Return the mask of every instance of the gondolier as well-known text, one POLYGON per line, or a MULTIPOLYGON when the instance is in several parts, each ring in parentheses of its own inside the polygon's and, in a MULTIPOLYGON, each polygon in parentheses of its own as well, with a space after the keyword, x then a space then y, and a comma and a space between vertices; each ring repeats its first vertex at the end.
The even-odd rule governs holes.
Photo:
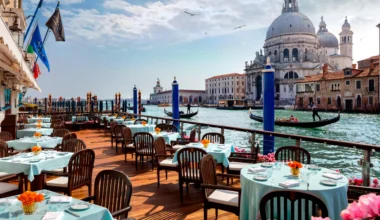
POLYGON ((314 121, 315 121, 315 117, 316 115, 319 119, 320 122, 321 120, 321 118, 318 113, 317 108, 314 102, 312 102, 310 106, 311 110, 312 108, 313 115, 312 116, 314 121))
POLYGON ((188 103, 187 108, 187 114, 188 114, 192 113, 190 111, 191 107, 190 103, 188 103))

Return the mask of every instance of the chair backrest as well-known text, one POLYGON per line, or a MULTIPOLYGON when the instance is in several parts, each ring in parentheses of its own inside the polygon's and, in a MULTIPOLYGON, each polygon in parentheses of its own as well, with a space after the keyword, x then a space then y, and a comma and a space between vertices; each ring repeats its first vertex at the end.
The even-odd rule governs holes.
POLYGON ((155 128, 159 128, 162 130, 160 131, 169 132, 178 132, 177 126, 176 128, 174 125, 168 124, 159 124, 155 126, 157 127, 155 128))
MULTIPOLYGON (((95 199, 94 204, 107 208, 111 213, 113 213, 128 207, 130 203, 132 192, 132 184, 128 176, 120 171, 112 170, 103 170, 96 176, 95 183, 94 193, 95 199)), ((128 215, 125 216, 127 219, 128 215)))
POLYGON ((311 216, 319 217, 328 217, 328 211, 326 205, 318 198, 313 195, 297 191, 274 191, 267 194, 261 199, 260 204, 260 209, 261 219, 302 219, 308 220, 311 219, 311 216), (276 210, 275 211, 274 204, 277 204, 276 210), (288 207, 292 207, 289 212, 288 207), (294 210, 297 206, 297 211, 294 210), (291 217, 289 218, 289 214, 291 217), (301 217, 304 216, 304 218, 301 217))
POLYGON ((125 143, 125 145, 127 145, 133 143, 133 138, 131 129, 128 127, 123 127, 122 132, 123 139, 125 143))
POLYGON ((190 133, 189 140, 191 143, 196 142, 196 129, 192 129, 190 133))
POLYGON ((310 164, 311 160, 311 158, 309 152, 305 149, 300 147, 290 146, 285 146, 277 149, 275 153, 275 159, 278 161, 297 161, 301 163, 310 164))
POLYGON ((62 137, 62 139, 65 135, 70 133, 71 132, 67 129, 63 129, 61 128, 59 129, 54 129, 52 135, 52 137, 62 137))
POLYGON ((143 119, 136 119, 134 122, 134 124, 141 124, 144 120, 144 122, 148 123, 147 120, 143 119))
POLYGON ((200 148, 191 147, 187 147, 179 150, 177 155, 179 168, 179 174, 182 179, 190 181, 201 181, 199 169, 199 164, 203 156, 207 154, 208 153, 204 150, 200 148))
MULTIPOLYGON (((158 137, 154 142, 155 154, 158 155, 166 155, 166 146, 165 139, 162 137, 158 137)), ((166 158, 160 157, 157 159, 160 161, 157 161, 158 163, 165 159, 166 158)))
POLYGON ((85 149, 74 153, 74 154, 71 158, 68 165, 68 174, 69 176, 68 181, 68 185, 69 189, 74 189, 81 186, 86 185, 91 182, 92 178, 92 174, 94 166, 95 156, 95 152, 91 149, 85 149))
POLYGON ((65 152, 78 152, 82 150, 86 149, 86 145, 83 140, 77 139, 72 139, 65 141, 65 142, 62 146, 62 151, 65 152))
POLYGON ((117 125, 114 129, 115 135, 119 137, 122 137, 123 132, 123 128, 127 127, 124 125, 117 125))
MULTIPOLYGON (((208 154, 202 158, 202 159, 200 163, 200 170, 202 181, 202 183, 210 185, 217 185, 216 168, 216 164, 215 160, 212 155, 208 154)), ((214 189, 210 189, 209 188, 205 189, 205 196, 207 197, 211 195, 213 193, 214 189)))
POLYGON ((8 141, 13 140, 13 137, 11 133, 6 131, 2 131, 1 133, 0 131, 0 139, 4 141, 8 141))
POLYGON ((65 143, 69 140, 73 139, 77 139, 77 137, 76 133, 71 133, 67 134, 63 137, 62 142, 62 146, 66 144, 65 143))
POLYGON ((133 137, 133 142, 136 149, 136 154, 149 155, 153 155, 154 152, 153 151, 154 138, 152 134, 145 132, 138 132, 140 133, 136 133, 133 137))
POLYGON ((8 150, 8 146, 6 142, 5 141, 0 139, 0 158, 6 157, 9 156, 8 150))
POLYGON ((211 143, 219 144, 223 144, 225 143, 225 139, 223 135, 219 133, 218 133, 210 132, 212 133, 207 133, 203 135, 202 140, 204 139, 208 139, 211 143))
POLYGON ((110 129, 112 134, 115 134, 115 127, 119 125, 118 124, 116 121, 111 121, 110 124, 110 129))

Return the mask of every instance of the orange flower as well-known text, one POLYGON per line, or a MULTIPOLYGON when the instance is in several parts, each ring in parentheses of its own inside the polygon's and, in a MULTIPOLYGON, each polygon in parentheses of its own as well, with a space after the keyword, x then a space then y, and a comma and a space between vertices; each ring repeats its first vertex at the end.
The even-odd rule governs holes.
POLYGON ((142 125, 146 126, 144 125, 148 124, 144 121, 142 121, 142 125))
POLYGON ((24 192, 24 193, 17 197, 18 200, 22 202, 22 204, 28 206, 28 205, 32 205, 36 202, 42 202, 44 200, 44 196, 42 194, 38 194, 34 192, 28 191, 24 192))
POLYGON ((42 121, 43 120, 41 120, 36 121, 38 122, 39 125, 42 121))
POLYGON ((157 132, 161 132, 161 129, 157 127, 158 128, 155 128, 156 133, 157 132))
POLYGON ((31 152, 37 152, 42 150, 42 148, 38 146, 34 146, 34 148, 33 146, 31 150, 33 151, 31 152))
POLYGON ((34 135, 34 137, 41 137, 43 135, 39 132, 35 132, 34 135))
POLYGON ((133 117, 130 119, 133 121, 135 121, 135 118, 133 117))
POLYGON ((200 142, 204 145, 206 145, 210 143, 211 142, 207 139, 204 139, 200 142))
POLYGON ((303 167, 304 166, 300 163, 296 161, 292 161, 288 163, 288 166, 292 168, 298 169, 303 167))

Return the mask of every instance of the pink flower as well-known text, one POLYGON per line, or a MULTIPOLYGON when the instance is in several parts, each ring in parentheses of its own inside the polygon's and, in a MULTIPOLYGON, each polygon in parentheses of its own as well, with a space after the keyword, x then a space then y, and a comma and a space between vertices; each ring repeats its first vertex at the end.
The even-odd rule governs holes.
POLYGON ((359 199, 359 203, 364 211, 370 216, 368 217, 374 217, 379 215, 380 214, 379 210, 380 204, 380 197, 373 193, 371 193, 369 194, 360 196, 359 199))
POLYGON ((376 178, 374 178, 373 181, 374 184, 377 185, 379 184, 379 180, 376 178))
POLYGON ((346 210, 344 210, 341 212, 341 216, 343 220, 359 220, 367 217, 367 215, 364 206, 356 202, 354 202, 348 206, 346 210))
POLYGON ((330 220, 330 218, 326 217, 327 218, 317 217, 313 217, 312 215, 311 220, 330 220))
POLYGON ((335 171, 338 173, 340 173, 340 170, 338 169, 335 171))

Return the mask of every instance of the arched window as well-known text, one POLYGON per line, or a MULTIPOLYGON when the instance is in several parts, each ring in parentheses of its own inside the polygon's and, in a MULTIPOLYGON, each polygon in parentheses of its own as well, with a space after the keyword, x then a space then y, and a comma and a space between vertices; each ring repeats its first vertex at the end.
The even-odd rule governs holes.
POLYGON ((287 73, 286 73, 284 77, 284 79, 298 79, 299 77, 297 73, 292 71, 291 71, 287 73))
POLYGON ((331 84, 331 91, 335 90, 334 89, 333 85, 334 86, 335 85, 331 84))
POLYGON ((292 60, 294 61, 298 61, 299 60, 298 55, 298 49, 294 48, 292 51, 292 60))
POLYGON ((357 108, 361 108, 361 101, 362 103, 361 97, 359 94, 356 101, 357 108))
POLYGON ((275 56, 277 56, 277 50, 275 50, 274 53, 275 56))
POLYGON ((286 49, 284 51, 284 62, 288 62, 289 60, 289 51, 290 50, 286 49))
POLYGON ((271 56, 272 52, 270 51, 268 54, 268 56, 271 56))

